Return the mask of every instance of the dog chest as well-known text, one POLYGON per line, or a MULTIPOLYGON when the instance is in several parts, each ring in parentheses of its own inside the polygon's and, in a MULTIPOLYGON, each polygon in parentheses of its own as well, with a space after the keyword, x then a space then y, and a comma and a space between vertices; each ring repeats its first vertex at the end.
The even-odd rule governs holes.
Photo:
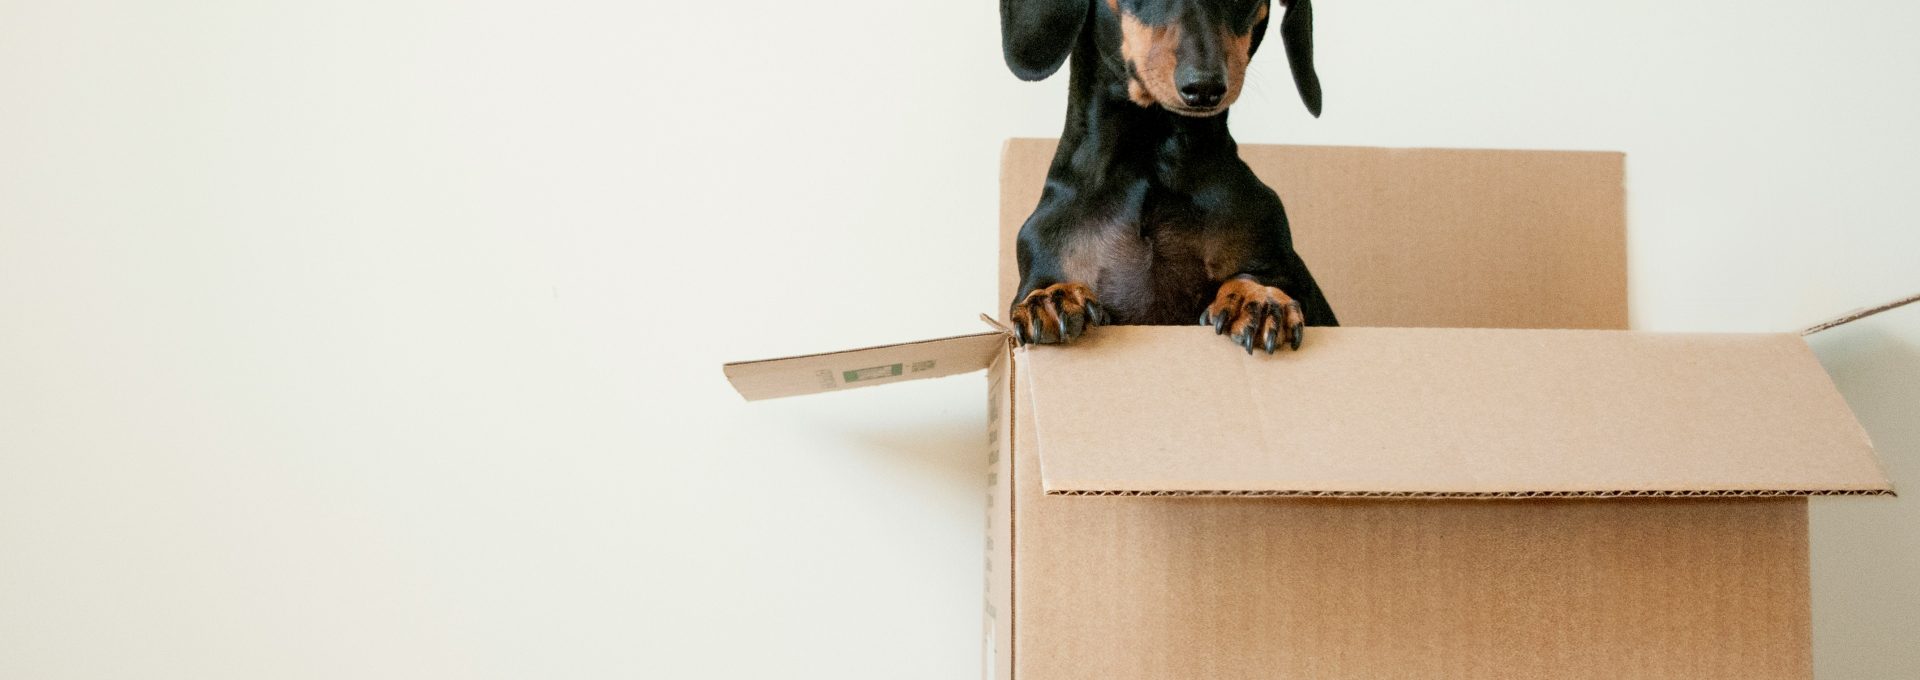
POLYGON ((1195 226, 1176 219, 1141 215, 1091 222, 1073 231, 1063 251, 1063 268, 1069 280, 1089 282, 1101 300, 1115 316, 1117 324, 1179 325, 1195 323, 1215 283, 1208 275, 1202 231, 1195 226))

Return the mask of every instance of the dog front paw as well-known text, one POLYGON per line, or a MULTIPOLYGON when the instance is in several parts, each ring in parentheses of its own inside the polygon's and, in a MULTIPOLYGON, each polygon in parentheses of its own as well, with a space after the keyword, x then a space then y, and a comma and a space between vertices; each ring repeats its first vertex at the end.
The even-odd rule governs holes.
POLYGON ((1245 278, 1234 278, 1221 286, 1214 301, 1201 316, 1199 324, 1213 327, 1217 334, 1226 335, 1250 354, 1258 346, 1271 355, 1283 344, 1297 351, 1301 343, 1305 324, 1301 305, 1279 289, 1245 278))
POLYGON ((1083 334, 1087 328, 1108 323, 1110 317, 1086 285, 1078 283, 1060 283, 1032 291, 1023 299, 1013 305, 1010 311, 1010 320, 1019 343, 1051 344, 1071 342, 1083 334))

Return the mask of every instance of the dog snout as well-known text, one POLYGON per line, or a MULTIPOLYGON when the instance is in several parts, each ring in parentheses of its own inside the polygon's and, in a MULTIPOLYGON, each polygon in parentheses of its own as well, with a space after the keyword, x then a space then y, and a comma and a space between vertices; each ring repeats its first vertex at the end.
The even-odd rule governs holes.
POLYGON ((1177 88, 1183 103, 1190 107, 1209 108, 1219 104, 1227 92, 1228 88, 1224 74, 1217 71, 1182 68, 1177 75, 1177 88))

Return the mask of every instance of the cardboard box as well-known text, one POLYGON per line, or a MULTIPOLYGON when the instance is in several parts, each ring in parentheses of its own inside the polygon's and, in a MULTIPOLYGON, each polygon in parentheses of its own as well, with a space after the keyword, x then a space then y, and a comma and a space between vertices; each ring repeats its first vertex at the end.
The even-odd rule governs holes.
MULTIPOLYGON (((1013 348, 1001 331, 726 366, 728 379, 751 400, 987 370, 990 419, 986 677, 1016 680, 1217 678, 1808 678, 1811 674, 1806 496, 1891 494, 1866 435, 1798 334, 1657 334, 1626 331, 1623 156, 1609 153, 1242 146, 1244 157, 1286 199, 1298 244, 1348 328, 1310 328, 1299 352, 1250 356, 1201 327, 1101 327, 1070 347, 1013 348)), ((1036 201, 1053 143, 1015 139, 1004 152, 1002 297, 1013 294, 1012 235, 1036 201)))

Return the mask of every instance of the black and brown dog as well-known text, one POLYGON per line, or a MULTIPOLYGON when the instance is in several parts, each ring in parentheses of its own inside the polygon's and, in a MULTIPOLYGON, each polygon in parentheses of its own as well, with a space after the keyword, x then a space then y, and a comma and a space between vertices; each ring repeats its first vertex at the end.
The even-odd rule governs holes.
MULTIPOLYGON (((1023 80, 1044 80, 1071 57, 1068 113, 1041 201, 1020 231, 1017 253, 1022 282, 1009 314, 1021 343, 1069 343, 1091 326, 1104 324, 1209 325, 1248 351, 1300 345, 1304 325, 1336 326, 1335 314, 1295 250, 1281 200, 1240 160, 1225 114, 1240 92, 1246 68, 1268 26, 1270 0, 1001 0, 1003 50, 1010 69, 1023 80)), ((1321 91, 1312 61, 1310 0, 1285 0, 1280 30, 1298 90, 1314 116, 1320 113, 1321 91)))

